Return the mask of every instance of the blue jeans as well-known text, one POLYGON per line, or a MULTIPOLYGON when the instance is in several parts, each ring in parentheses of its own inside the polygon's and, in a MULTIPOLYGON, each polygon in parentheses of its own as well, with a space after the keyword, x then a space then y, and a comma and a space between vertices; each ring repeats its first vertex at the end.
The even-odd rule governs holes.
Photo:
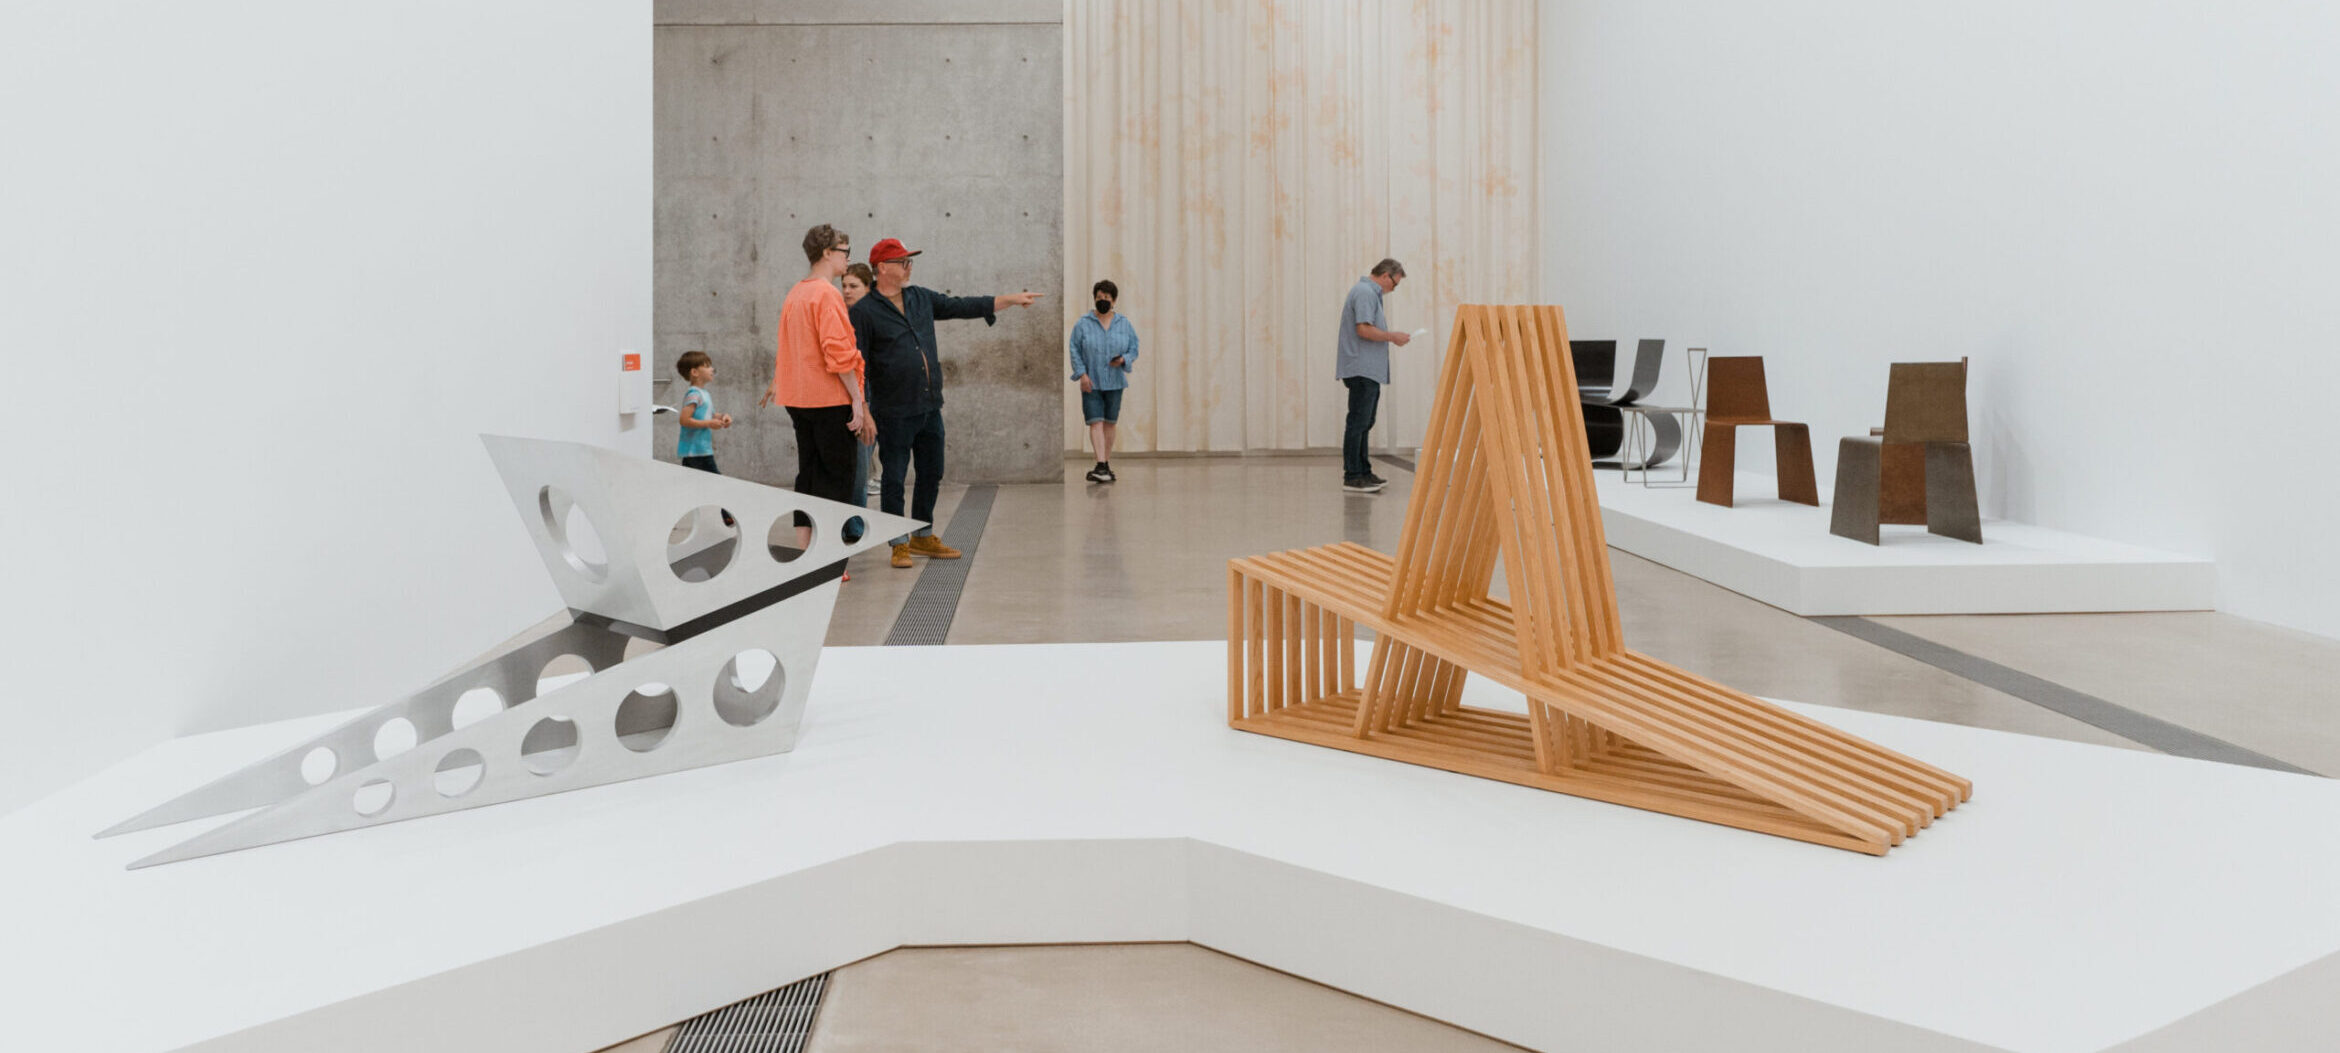
MULTIPOLYGON (((850 500, 856 507, 868 508, 867 484, 873 447, 859 442, 857 437, 854 445, 855 453, 855 463, 852 479, 850 500)), ((859 541, 866 529, 866 522, 857 516, 849 519, 843 531, 844 540, 849 544, 859 541)))
POLYGON ((1348 407, 1343 439, 1343 460, 1344 482, 1371 475, 1367 441, 1369 431, 1375 425, 1381 383, 1362 377, 1348 377, 1342 379, 1348 390, 1348 407))
POLYGON ((1082 393, 1081 400, 1086 424, 1096 424, 1102 422, 1117 422, 1123 395, 1125 389, 1099 390, 1082 393))
MULTIPOLYGON (((916 482, 909 513, 912 518, 931 524, 944 468, 945 430, 940 409, 903 417, 878 419, 878 446, 881 465, 881 511, 893 516, 904 514, 904 487, 915 461, 916 482)), ((932 534, 931 525, 917 529, 919 536, 932 534)), ((906 544, 909 536, 896 537, 892 544, 906 544)))

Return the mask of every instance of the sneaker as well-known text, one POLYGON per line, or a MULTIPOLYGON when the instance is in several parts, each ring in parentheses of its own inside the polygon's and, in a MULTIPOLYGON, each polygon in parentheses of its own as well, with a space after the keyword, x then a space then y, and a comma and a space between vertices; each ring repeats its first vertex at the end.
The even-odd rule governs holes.
POLYGON ((1084 477, 1088 482, 1097 483, 1104 483, 1109 481, 1109 476, 1104 466, 1101 463, 1087 472, 1084 477))
POLYGON ((1388 481, 1374 473, 1368 472, 1364 478, 1369 483, 1377 488, 1386 486, 1388 481))
POLYGON ((1349 492, 1360 493, 1375 493, 1382 489, 1384 484, 1369 477, 1355 477, 1344 480, 1343 489, 1349 492))
POLYGON ((881 496, 881 483, 877 478, 871 478, 868 483, 865 490, 866 496, 874 498, 881 496))
POLYGON ((1117 481, 1117 477, 1114 472, 1109 463, 1104 463, 1100 465, 1098 470, 1102 473, 1102 481, 1108 483, 1113 483, 1117 481))
POLYGON ((909 553, 935 559, 961 559, 962 552, 943 543, 934 534, 914 535, 906 547, 909 553))
POLYGON ((900 569, 907 569, 913 566, 911 547, 907 544, 897 544, 892 546, 890 563, 892 567, 900 569))
POLYGON ((841 573, 840 582, 850 582, 852 579, 849 571, 841 573))

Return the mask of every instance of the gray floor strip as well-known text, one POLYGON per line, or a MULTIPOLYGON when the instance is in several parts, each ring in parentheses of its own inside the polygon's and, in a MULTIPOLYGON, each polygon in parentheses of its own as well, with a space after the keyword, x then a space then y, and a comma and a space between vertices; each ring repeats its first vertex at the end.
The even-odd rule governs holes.
POLYGON ((1811 617, 1815 622, 2168 754, 2303 774, 2318 774, 2237 745, 2112 703, 2108 701, 1859 616, 1811 617))
POLYGON ((918 579, 884 642, 888 645, 940 645, 945 643, 998 488, 993 484, 972 485, 959 502, 942 535, 944 543, 963 551, 963 557, 956 560, 933 560, 915 556, 923 565, 918 579))
POLYGON ((1373 455, 1372 459, 1387 463, 1412 473, 1417 471, 1415 461, 1390 454, 1381 454, 1373 455))

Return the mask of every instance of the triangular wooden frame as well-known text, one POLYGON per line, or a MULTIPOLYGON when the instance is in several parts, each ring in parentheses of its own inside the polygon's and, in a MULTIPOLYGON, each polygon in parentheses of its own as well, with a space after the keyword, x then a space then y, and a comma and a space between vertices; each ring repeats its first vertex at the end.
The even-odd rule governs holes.
POLYGON ((1561 309, 1554 306, 1465 306, 1458 308, 1396 558, 1349 542, 1230 561, 1229 720, 1244 730, 1880 855, 1971 796, 1970 782, 1799 714, 1625 649, 1561 309), (1468 673, 1486 675, 1528 697, 1527 715, 1463 706, 1458 699, 1468 673), (1360 682, 1352 650, 1358 626, 1373 629, 1377 642, 1360 682), (1499 556, 1509 600, 1490 595, 1499 556))

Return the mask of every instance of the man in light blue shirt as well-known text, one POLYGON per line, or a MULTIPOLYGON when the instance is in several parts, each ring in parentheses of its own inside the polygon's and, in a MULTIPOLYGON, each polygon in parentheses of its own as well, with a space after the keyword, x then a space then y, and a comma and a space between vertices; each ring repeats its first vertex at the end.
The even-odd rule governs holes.
POLYGON ((1403 267, 1396 259, 1384 258, 1350 290, 1341 312, 1335 376, 1349 389, 1348 406, 1343 442, 1344 490, 1359 493, 1377 493, 1387 482, 1373 473, 1367 455, 1367 437, 1376 420, 1380 388, 1390 380, 1388 347, 1409 344, 1409 334, 1387 331, 1382 297, 1396 289, 1406 275, 1403 267))

